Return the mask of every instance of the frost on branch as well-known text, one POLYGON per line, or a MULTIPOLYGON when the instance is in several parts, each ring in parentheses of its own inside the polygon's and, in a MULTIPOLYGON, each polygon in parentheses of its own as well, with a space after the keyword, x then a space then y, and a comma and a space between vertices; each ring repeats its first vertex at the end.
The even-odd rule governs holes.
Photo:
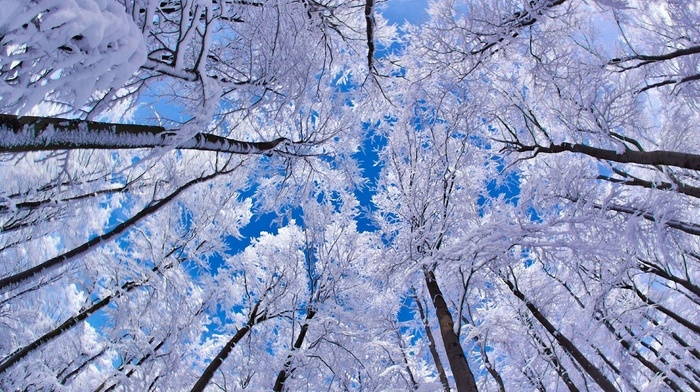
POLYGON ((108 0, 74 0, 58 1, 38 0, 26 2, 11 0, 0 0, 0 44, 3 52, 0 58, 0 110, 4 112, 28 113, 45 99, 72 108, 78 108, 86 102, 93 92, 124 84, 146 61, 146 47, 142 32, 119 4, 108 0))

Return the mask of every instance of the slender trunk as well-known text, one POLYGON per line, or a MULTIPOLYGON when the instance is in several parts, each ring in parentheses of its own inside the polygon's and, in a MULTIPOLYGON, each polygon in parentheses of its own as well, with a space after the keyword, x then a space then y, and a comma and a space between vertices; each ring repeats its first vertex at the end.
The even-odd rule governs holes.
POLYGON ((602 322, 605 326, 617 339, 617 340, 623 347, 629 355, 636 359, 656 376, 661 376, 664 382, 674 391, 682 391, 683 389, 674 381, 668 377, 666 373, 634 349, 631 344, 616 330, 612 324, 602 316, 596 318, 602 322))
POLYGON ((658 310, 677 322, 690 330, 696 334, 700 336, 700 326, 686 319, 680 315, 664 306, 657 303, 649 298, 640 291, 635 287, 626 287, 629 289, 633 290, 636 294, 642 301, 658 310))
POLYGON ((551 348, 551 347, 544 342, 541 337, 537 334, 532 326, 532 322, 528 320, 529 326, 530 334, 533 339, 542 349, 549 362, 551 362, 557 373, 569 390, 571 392, 579 392, 578 388, 574 385, 570 378, 568 374, 568 370, 562 365, 555 353, 551 348))
MULTIPOLYGON (((622 58, 616 58, 609 61, 608 64, 613 65, 618 65, 625 62, 634 61, 639 61, 641 62, 627 68, 628 69, 634 68, 654 62, 671 60, 678 57, 691 55, 700 53, 700 46, 692 46, 690 47, 676 50, 666 54, 658 55, 645 55, 639 54, 622 58)), ((623 64, 622 67, 626 67, 623 64)))
POLYGON ((236 345, 250 330, 254 325, 263 321, 265 317, 258 317, 257 313, 261 302, 257 302, 250 314, 247 324, 237 331, 237 332, 227 343, 210 363, 192 388, 190 392, 202 392, 211 380, 216 372, 236 345))
POLYGON ((240 141, 204 133, 198 133, 190 139, 182 140, 177 130, 169 130, 159 126, 105 123, 83 120, 73 120, 56 118, 19 116, 0 114, 0 152, 11 153, 52 150, 77 149, 130 149, 164 147, 222 152, 237 154, 261 154, 272 153, 276 148, 293 143, 284 137, 265 142, 252 142, 240 141))
POLYGON ((198 178, 187 183, 179 188, 169 195, 155 203, 152 203, 127 220, 120 224, 110 231, 94 238, 79 246, 73 249, 26 270, 2 279, 0 279, 0 293, 25 281, 48 273, 83 255, 110 240, 138 223, 145 218, 156 212, 166 205, 183 192, 194 185, 205 182, 214 178, 221 174, 226 174, 232 170, 228 171, 216 172, 206 176, 198 178))
MULTIPOLYGON (((137 368, 143 364, 146 361, 163 346, 167 339, 168 338, 164 339, 158 344, 154 347, 152 351, 143 356, 141 359, 136 362, 135 367, 131 369, 126 373, 126 377, 129 378, 135 372, 135 368, 137 368)), ((104 392, 108 392, 113 390, 120 384, 115 383, 110 386, 104 389, 104 392)), ((102 390, 106 384, 107 380, 106 380, 94 391, 98 392, 102 390)), ((122 371, 123 369, 123 363, 119 370, 122 371)), ((157 380, 158 376, 154 379, 154 383, 157 380)), ((152 343, 153 338, 150 343, 148 344, 152 343)))
MULTIPOLYGON (((686 350, 694 357, 698 360, 700 360, 700 352, 697 348, 693 347, 687 342, 679 335, 673 331, 664 331, 666 332, 670 332, 672 338, 682 347, 686 350)), ((659 322, 646 314, 645 318, 658 327, 660 326, 659 322)))
MULTIPOLYGON (((0 364, 0 375, 26 356, 59 336, 107 305, 108 305, 115 296, 114 294, 108 296, 97 302, 77 315, 70 318, 54 329, 37 339, 33 342, 12 354, 0 364)), ((121 287, 123 291, 128 292, 141 284, 133 282, 128 282, 121 287)))
POLYGON ((700 155, 695 154, 661 150, 653 151, 646 151, 626 150, 622 152, 573 143, 562 143, 548 146, 530 145, 516 145, 513 150, 520 152, 534 152, 534 154, 553 154, 565 152, 569 152, 580 153, 597 159, 623 163, 633 163, 643 165, 662 165, 678 167, 693 170, 700 170, 700 155))
POLYGON ((6 205, 0 205, 0 214, 5 214, 9 212, 24 211, 32 211, 37 210, 44 206, 50 205, 54 205, 58 203, 63 203, 91 198, 101 195, 108 195, 120 193, 123 193, 128 190, 128 185, 115 188, 98 190, 90 192, 86 194, 79 195, 63 198, 48 198, 40 200, 28 201, 19 202, 10 206, 6 205))
POLYGON ((604 376, 602 372, 585 357, 571 341, 560 333, 539 310, 534 304, 527 300, 524 294, 511 282, 504 278, 503 280, 514 295, 523 302, 528 309, 535 318, 554 338, 557 342, 583 369, 599 386, 603 391, 610 392, 614 392, 618 389, 604 376))
MULTIPOLYGON (((630 336, 636 340, 646 349, 650 352, 665 366, 677 377, 684 382, 695 392, 700 392, 700 387, 693 382, 689 377, 682 373, 677 369, 672 367, 671 363, 664 357, 661 354, 658 349, 648 342, 643 339, 640 339, 633 331, 630 327, 625 327, 625 329, 630 336)), ((662 345, 662 343, 657 339, 655 339, 658 344, 662 345)), ((669 351, 670 355, 674 355, 673 351, 669 351)), ((681 358, 675 355, 676 359, 680 359, 681 358)))
MULTIPOLYGON (((291 352, 288 356, 283 368, 278 374, 274 384, 273 391, 277 392, 281 392, 283 390, 285 381, 286 381, 293 371, 291 368, 292 358, 291 352)), ((308 310, 306 317, 306 322, 302 326, 299 334, 292 348, 292 351, 300 349, 303 343, 309 327, 308 321, 314 317, 316 313, 314 310, 308 310)))
POLYGON ((98 358, 104 354, 107 350, 107 348, 103 348, 99 352, 87 359, 82 363, 74 369, 67 373, 65 373, 68 368, 65 369, 58 374, 55 378, 60 379, 58 382, 61 385, 65 385, 67 381, 78 374, 91 364, 98 358))
POLYGON ((680 285, 695 295, 700 299, 700 286, 695 285, 687 279, 681 278, 677 276, 673 275, 667 271, 652 263, 639 259, 640 263, 640 270, 644 272, 652 273, 667 280, 671 281, 680 285))
POLYGON ((394 325, 394 330, 400 350, 405 369, 409 377, 409 380, 407 380, 402 376, 406 381, 410 383, 412 392, 418 389, 418 385, 413 374, 409 365, 408 359, 406 355, 404 342, 403 341, 400 330, 398 326, 394 325))
POLYGON ((597 179, 603 180, 614 183, 632 186, 639 186, 648 189, 654 189, 678 192, 695 198, 700 198, 700 188, 686 185, 684 184, 676 184, 664 182, 653 182, 637 178, 625 179, 619 179, 603 175, 599 175, 597 179))
POLYGON ((430 326, 422 305, 421 300, 414 292, 413 298, 416 305, 427 337, 429 341, 429 350, 433 359, 444 391, 449 392, 450 390, 448 381, 444 367, 438 353, 436 343, 430 326))
POLYGON ((435 309, 439 323, 441 334, 449 363, 455 380, 456 387, 459 392, 478 392, 473 374, 469 366, 460 343, 459 338, 454 331, 454 322, 448 308, 434 274, 432 270, 424 270, 425 282, 435 309))
POLYGON ((700 236, 700 225, 693 223, 680 221, 673 219, 664 219, 656 216, 649 212, 631 207, 611 204, 604 206, 593 204, 593 208, 613 211, 640 216, 649 221, 662 223, 667 226, 684 232, 693 235, 700 236))
MULTIPOLYGON (((521 30, 536 23, 538 19, 543 13, 547 9, 563 4, 567 0, 542 0, 538 1, 530 1, 530 10, 523 10, 513 13, 511 17, 504 20, 497 26, 502 30, 497 33, 479 34, 484 38, 478 48, 474 48, 469 52, 473 55, 481 54, 495 47, 506 39, 512 37, 516 37, 520 34, 521 30), (499 37, 496 39, 490 38, 494 36, 499 37)), ((499 49, 495 48, 492 53, 496 53, 499 49)))

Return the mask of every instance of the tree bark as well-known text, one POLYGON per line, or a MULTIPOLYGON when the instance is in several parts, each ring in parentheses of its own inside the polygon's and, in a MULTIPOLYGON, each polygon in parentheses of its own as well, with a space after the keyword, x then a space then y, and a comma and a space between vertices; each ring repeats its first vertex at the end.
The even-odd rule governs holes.
POLYGON ((634 291, 636 294, 642 301, 661 312, 685 327, 696 334, 700 336, 700 326, 686 319, 677 313, 654 301, 649 298, 644 294, 636 287, 627 286, 626 288, 634 291))
POLYGON ((90 251, 115 237, 138 223, 143 219, 156 212, 164 206, 174 199, 184 191, 194 185, 205 182, 214 178, 221 174, 226 174, 230 171, 215 172, 215 173, 192 180, 157 202, 152 203, 127 220, 120 224, 110 231, 94 238, 73 249, 26 270, 2 279, 0 279, 0 293, 25 281, 47 273, 90 251))
POLYGON ((458 337, 454 330, 454 322, 432 270, 424 270, 425 282, 435 309, 439 323, 440 330, 447 356, 455 381, 456 387, 459 392, 478 392, 473 374, 469 367, 468 363, 458 337))
POLYGON ((533 146, 517 145, 514 149, 519 152, 526 152, 533 151, 535 155, 540 153, 553 154, 564 152, 569 152, 580 153, 597 159, 623 163, 632 163, 646 165, 662 165, 678 167, 693 170, 700 170, 700 155, 694 154, 660 150, 654 151, 639 151, 626 149, 624 152, 618 153, 617 151, 604 149, 575 143, 564 143, 547 146, 531 145, 533 146))
POLYGON ((514 295, 523 302, 528 309, 535 318, 554 338, 557 342, 584 370, 599 386, 604 391, 609 392, 613 392, 617 391, 613 384, 608 380, 598 368, 594 365, 578 350, 574 344, 559 332, 539 310, 535 305, 528 301, 524 294, 511 282, 504 278, 503 280, 514 295))
MULTIPOLYGON (((11 355, 0 364, 0 375, 11 367, 33 351, 56 338, 107 305, 111 302, 115 295, 109 295, 73 317, 70 318, 57 327, 11 355)), ((122 290, 128 292, 134 288, 140 286, 140 283, 128 282, 122 286, 122 290)))
POLYGON ((257 314, 261 302, 257 302, 250 314, 247 324, 237 331, 237 332, 227 343, 210 363, 192 388, 190 392, 202 392, 211 380, 218 369, 236 345, 250 330, 254 325, 263 321, 264 317, 259 318, 257 314))
MULTIPOLYGON (((284 388, 284 384, 287 379, 291 374, 293 370, 291 367, 292 357, 291 352, 288 356, 283 369, 279 372, 274 384, 273 391, 277 392, 281 392, 284 388)), ((309 310, 306 317, 306 321, 302 326, 299 334, 292 348, 292 351, 300 349, 302 345, 306 335, 309 327, 308 320, 310 320, 315 316, 316 312, 313 310, 309 310)))
POLYGON ((605 326, 617 339, 617 340, 622 346, 632 357, 636 359, 656 376, 661 376, 666 384, 674 391, 681 391, 683 390, 674 380, 670 379, 666 373, 650 361, 648 360, 632 347, 632 344, 625 339, 621 335, 608 320, 604 319, 601 314, 601 317, 597 317, 598 320, 602 322, 605 326))
POLYGON ((0 153, 14 153, 51 150, 80 149, 131 149, 165 147, 221 152, 237 154, 261 154, 272 153, 277 147, 293 143, 284 137, 265 142, 253 142, 239 141, 201 132, 186 140, 181 140, 177 130, 171 130, 158 126, 106 123, 83 120, 25 116, 21 117, 0 113, 0 153))
POLYGON ((571 392, 579 392, 579 390, 573 383, 570 378, 568 374, 568 370, 562 365, 555 353, 550 346, 545 343, 532 327, 530 322, 530 334, 535 342, 541 347, 549 362, 551 362, 557 373, 569 390, 571 392))
POLYGON ((414 292, 413 298, 417 308, 427 337, 429 341, 429 350, 433 359, 442 385, 445 392, 450 392, 449 384, 444 367, 437 351, 436 343, 430 326, 422 305, 420 300, 414 292))

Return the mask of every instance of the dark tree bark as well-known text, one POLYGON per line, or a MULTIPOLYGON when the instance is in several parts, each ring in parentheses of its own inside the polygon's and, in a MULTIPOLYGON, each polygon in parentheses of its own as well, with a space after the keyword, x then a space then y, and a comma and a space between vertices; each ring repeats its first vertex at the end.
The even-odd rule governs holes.
MULTIPOLYGON (((16 351, 0 364, 0 375, 33 351, 38 349, 44 345, 55 339, 65 332, 71 329, 76 325, 87 318, 94 313, 108 305, 116 295, 110 295, 105 297, 88 308, 84 310, 77 315, 68 319, 60 325, 28 345, 16 351)), ((122 286, 123 292, 128 292, 142 284, 134 282, 128 282, 122 286)))
POLYGON ((104 123, 84 120, 73 120, 56 118, 19 116, 0 114, 0 153, 16 153, 36 151, 74 149, 132 149, 161 147, 200 150, 239 154, 272 154, 282 147, 295 144, 284 137, 265 142, 249 142, 230 139, 210 134, 200 133, 189 139, 181 140, 177 130, 169 130, 159 126, 104 123))
POLYGON ((700 286, 695 285, 695 284, 687 279, 679 277, 674 275, 662 268, 653 263, 640 259, 640 270, 644 272, 651 273, 662 278, 678 284, 686 289, 695 295, 700 299, 700 286))
POLYGON ((103 355, 108 349, 105 347, 94 355, 88 358, 79 365, 69 372, 65 373, 69 368, 68 366, 56 376, 60 385, 65 385, 68 380, 75 376, 84 370, 88 366, 93 363, 96 359, 103 355))
POLYGON ((474 55, 481 54, 493 49, 492 54, 498 51, 497 45, 501 44, 507 37, 516 37, 520 35, 520 31, 526 27, 534 25, 543 14, 547 10, 562 4, 567 0, 533 0, 529 2, 530 4, 530 10, 524 10, 516 12, 510 17, 504 20, 496 26, 502 31, 497 32, 477 33, 479 36, 491 38, 495 35, 500 38, 484 40, 478 47, 471 50, 470 54, 474 55))
POLYGON ((571 392, 579 392, 579 390, 571 380, 568 374, 568 370, 562 365, 552 348, 537 334, 532 325, 532 322, 528 320, 529 333, 533 339, 540 347, 548 360, 555 369, 557 373, 569 390, 571 392))
POLYGON ((511 143, 513 146, 512 150, 520 152, 533 152, 535 155, 540 154, 553 154, 567 152, 580 153, 597 159, 623 163, 631 163, 645 165, 662 165, 678 167, 693 170, 700 170, 700 155, 695 154, 661 150, 653 151, 639 151, 627 149, 623 152, 619 153, 617 151, 588 146, 583 144, 569 143, 553 144, 549 146, 529 145, 524 145, 517 143, 511 143))
POLYGON ((649 64, 657 62, 670 60, 679 57, 696 54, 700 54, 700 46, 692 46, 690 47, 676 50, 666 54, 658 55, 647 55, 639 54, 622 58, 616 58, 609 61, 608 64, 616 66, 623 70, 628 70, 640 67, 649 64))
POLYGON ((427 337, 429 342, 429 350, 433 359, 442 385, 445 392, 450 392, 449 384, 444 367, 437 351, 436 343, 430 326, 422 305, 421 300, 414 292, 413 297, 427 337))
MULTIPOLYGON (((273 391, 277 392, 281 392, 284 388, 284 384, 293 371, 291 367, 292 361, 292 357, 291 352, 288 356, 283 369, 279 372, 274 384, 273 391)), ((292 347, 292 351, 300 349, 303 343, 309 327, 308 321, 314 317, 316 313, 314 310, 308 310, 306 317, 306 321, 302 326, 299 334, 292 347)))
POLYGON ((230 173, 233 169, 220 171, 192 180, 157 202, 153 202, 133 216, 110 231, 94 238, 79 246, 73 249, 26 270, 16 274, 0 279, 0 292, 7 290, 25 281, 45 274, 83 255, 106 242, 114 238, 128 229, 134 226, 145 218, 156 212, 173 200, 184 191, 193 186, 210 180, 222 174, 230 173))
POLYGON ((616 337, 618 341, 630 356, 636 359, 654 374, 662 377, 664 382, 674 391, 681 391, 683 390, 674 380, 670 379, 666 373, 653 363, 647 359, 636 350, 635 350, 630 342, 623 338, 623 337, 614 327, 609 321, 600 315, 597 319, 602 322, 609 331, 616 337))
POLYGON ((583 369, 602 390, 608 392, 614 392, 618 389, 604 376, 602 372, 585 357, 571 341, 559 332, 539 310, 534 304, 527 300, 524 294, 510 281, 504 278, 503 280, 514 295, 524 303, 527 308, 535 318, 557 342, 583 369))
POLYGON ((662 219, 649 212, 632 207, 612 204, 604 206, 596 204, 592 204, 594 208, 602 210, 608 210, 627 214, 640 216, 649 221, 662 223, 667 226, 684 232, 688 234, 700 236, 700 225, 695 223, 685 222, 673 219, 662 219))
POLYGON ((677 313, 654 301, 649 298, 644 294, 636 287, 630 286, 624 287, 625 288, 634 291, 637 296, 644 302, 672 319, 685 327, 699 336, 700 336, 700 326, 688 320, 682 316, 677 313))
POLYGON ((366 25, 366 34, 368 50, 367 55, 367 63, 369 72, 372 73, 375 69, 373 64, 374 56, 375 49, 373 32, 375 23, 374 14, 374 0, 366 0, 365 3, 364 13, 366 25))
MULTIPOLYGON (((136 367, 143 365, 146 361, 164 345, 167 339, 168 338, 164 339, 154 347, 152 351, 145 355, 135 363, 136 367)), ((115 383, 108 387, 103 390, 104 386, 108 380, 106 380, 94 391, 97 392, 103 391, 108 392, 116 389, 119 384, 115 383)), ((131 368, 126 374, 127 379, 135 372, 135 368, 131 368)), ((122 372, 124 368, 122 363, 119 370, 122 372)), ((153 382, 155 382, 158 378, 157 376, 153 382)), ((151 390, 149 387, 149 391, 151 390)))
POLYGON ((236 345, 250 330, 253 326, 265 320, 265 316, 258 316, 258 312, 260 304, 258 301, 252 310, 247 324, 237 331, 237 332, 220 351, 207 367, 193 387, 192 387, 191 392, 202 392, 211 380, 218 369, 225 360, 236 345))
POLYGON ((700 198, 700 188, 686 185, 684 184, 679 184, 664 182, 654 182, 641 179, 630 175, 625 172, 622 179, 601 175, 596 178, 614 183, 632 186, 637 186, 649 189, 655 189, 675 192, 696 198, 700 198))
POLYGON ((456 387, 459 392, 478 392, 473 374, 469 366, 457 334, 454 331, 454 321, 432 270, 424 270, 425 282, 435 309, 439 323, 441 334, 449 363, 455 380, 456 387))

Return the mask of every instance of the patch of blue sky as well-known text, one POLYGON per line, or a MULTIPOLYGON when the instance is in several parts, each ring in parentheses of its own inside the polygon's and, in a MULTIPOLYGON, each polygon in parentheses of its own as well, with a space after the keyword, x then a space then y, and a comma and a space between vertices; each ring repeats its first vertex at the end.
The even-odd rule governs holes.
POLYGON ((423 23, 428 19, 429 15, 427 11, 429 0, 390 0, 385 3, 385 8, 380 11, 382 15, 390 24, 394 24, 400 26, 407 22, 414 25, 419 25, 423 23))
POLYGON ((363 175, 366 180, 364 186, 355 190, 355 195, 358 199, 360 207, 359 213, 355 218, 357 225, 358 231, 363 232, 379 230, 379 228, 373 220, 372 216, 376 208, 372 200, 372 198, 376 192, 377 183, 383 166, 379 158, 379 151, 387 144, 387 139, 375 131, 378 124, 363 123, 363 127, 366 132, 366 137, 361 146, 359 151, 353 155, 362 170, 363 175))
POLYGON ((492 199, 503 199, 508 203, 514 205, 518 205, 520 192, 520 178, 517 172, 510 170, 506 170, 504 158, 496 155, 491 158, 492 162, 496 163, 499 176, 495 178, 488 180, 486 184, 486 193, 479 196, 477 202, 480 208, 480 213, 484 213, 484 207, 486 207, 492 199))

